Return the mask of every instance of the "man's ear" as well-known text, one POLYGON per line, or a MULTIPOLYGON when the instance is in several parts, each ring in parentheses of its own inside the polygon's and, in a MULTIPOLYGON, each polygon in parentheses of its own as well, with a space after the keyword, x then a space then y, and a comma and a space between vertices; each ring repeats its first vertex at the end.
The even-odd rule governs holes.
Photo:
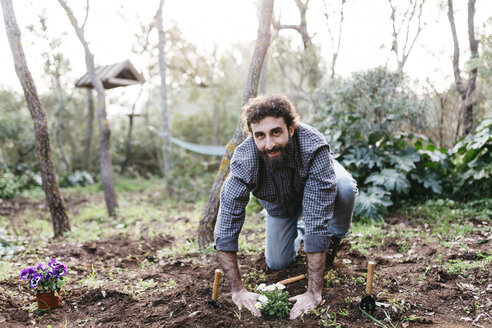
POLYGON ((295 129, 293 125, 291 125, 290 127, 289 125, 289 129, 288 127, 290 137, 292 137, 294 133, 295 129))

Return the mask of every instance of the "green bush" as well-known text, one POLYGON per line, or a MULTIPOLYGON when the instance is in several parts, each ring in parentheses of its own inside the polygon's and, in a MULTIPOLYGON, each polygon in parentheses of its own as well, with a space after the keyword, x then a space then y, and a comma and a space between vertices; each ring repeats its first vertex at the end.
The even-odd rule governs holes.
POLYGON ((454 163, 455 167, 449 180, 453 187, 453 192, 456 196, 463 197, 477 197, 490 194, 492 187, 492 116, 484 120, 476 129, 474 133, 470 134, 459 142, 450 152, 450 156, 454 163))
POLYGON ((441 181, 442 176, 447 174, 452 165, 446 157, 447 149, 439 149, 426 137, 415 133, 426 126, 423 113, 427 104, 411 91, 403 75, 380 68, 365 72, 357 73, 350 79, 337 81, 319 92, 316 97, 316 110, 312 118, 313 125, 323 132, 337 159, 357 180, 360 192, 354 215, 362 218, 381 219, 390 206, 400 204, 401 200, 407 198, 425 198, 442 192, 443 188, 441 181), (413 131, 413 133, 402 133, 402 131, 413 131))
POLYGON ((23 190, 28 189, 34 185, 38 185, 38 182, 34 179, 33 175, 29 173, 25 174, 15 175, 9 172, 7 172, 0 175, 0 199, 7 199, 13 197, 23 190))

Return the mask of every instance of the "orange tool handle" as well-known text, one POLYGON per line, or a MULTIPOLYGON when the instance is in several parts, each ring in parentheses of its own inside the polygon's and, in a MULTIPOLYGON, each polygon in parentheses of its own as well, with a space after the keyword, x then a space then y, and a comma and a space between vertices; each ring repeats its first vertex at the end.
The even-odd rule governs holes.
POLYGON ((216 269, 215 272, 213 288, 212 300, 215 301, 217 300, 219 284, 221 275, 221 271, 218 269, 216 269))
POLYGON ((373 279, 375 262, 371 261, 369 261, 368 264, 367 280, 366 289, 366 295, 368 295, 368 296, 372 294, 373 283, 373 279))
POLYGON ((295 277, 294 277, 283 280, 278 283, 285 285, 301 280, 305 278, 305 275, 300 275, 295 277))

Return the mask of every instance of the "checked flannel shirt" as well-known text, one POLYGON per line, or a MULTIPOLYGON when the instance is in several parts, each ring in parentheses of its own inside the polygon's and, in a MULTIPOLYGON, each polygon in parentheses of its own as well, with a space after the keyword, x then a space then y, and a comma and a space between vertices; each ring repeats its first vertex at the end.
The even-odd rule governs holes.
POLYGON ((304 251, 309 252, 322 252, 327 248, 329 240, 328 223, 333 216, 335 199, 337 194, 335 173, 329 146, 322 134, 305 123, 299 123, 295 130, 293 137, 293 145, 290 150, 286 167, 274 170, 266 166, 253 140, 250 136, 236 148, 230 164, 231 170, 221 190, 220 205, 214 236, 217 249, 221 251, 238 252, 238 238, 245 219, 245 209, 250 197, 250 192, 256 197, 271 216, 278 218, 291 217, 302 209, 305 222, 304 251))

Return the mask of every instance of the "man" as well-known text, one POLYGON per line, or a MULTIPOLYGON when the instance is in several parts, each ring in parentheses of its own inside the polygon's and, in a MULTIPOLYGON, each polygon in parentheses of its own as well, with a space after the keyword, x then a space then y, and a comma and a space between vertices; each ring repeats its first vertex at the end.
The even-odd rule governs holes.
POLYGON ((215 232, 215 240, 220 262, 232 291, 232 299, 238 307, 244 306, 255 316, 261 316, 260 312, 255 306, 258 294, 247 291, 242 283, 237 261, 238 237, 245 218, 245 208, 249 200, 250 192, 257 197, 267 212, 265 257, 267 266, 273 270, 281 270, 294 262, 302 239, 307 257, 309 278, 307 292, 288 299, 296 302, 290 313, 290 319, 294 319, 317 306, 322 299, 323 273, 326 265, 332 265, 339 243, 348 234, 358 189, 350 174, 332 159, 329 146, 321 133, 306 124, 300 122, 295 108, 285 96, 260 96, 249 101, 242 109, 241 119, 250 136, 243 143, 237 147, 231 161, 231 171, 221 190, 220 207, 215 232))

